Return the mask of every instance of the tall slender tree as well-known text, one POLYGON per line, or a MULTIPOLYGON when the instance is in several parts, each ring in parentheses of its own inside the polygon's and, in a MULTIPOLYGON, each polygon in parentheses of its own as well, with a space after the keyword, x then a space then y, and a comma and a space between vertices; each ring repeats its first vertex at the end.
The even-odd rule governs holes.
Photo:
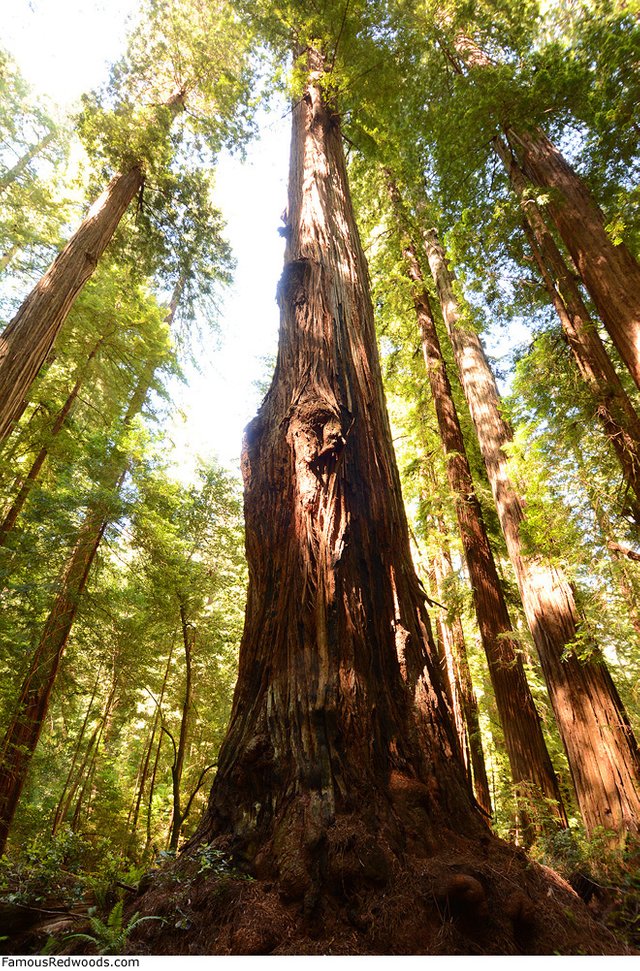
POLYGON ((425 232, 426 250, 454 351, 464 392, 472 415, 510 557, 514 567, 527 620, 537 648, 563 743, 566 751, 579 804, 587 830, 613 830, 621 837, 640 828, 640 754, 626 712, 596 643, 586 644, 586 657, 579 657, 580 617, 571 586, 558 566, 525 549, 521 529, 526 517, 525 506, 509 473, 507 447, 513 436, 501 413, 498 391, 477 333, 464 322, 453 276, 435 230, 425 232))
MULTIPOLYGON (((435 322, 415 246, 403 228, 403 253, 408 275, 413 284, 413 300, 421 342, 446 460, 447 477, 456 499, 456 513, 472 588, 477 618, 488 663, 514 783, 528 783, 554 805, 557 819, 563 825, 567 824, 559 789, 543 737, 541 724, 527 681, 473 482, 463 437, 435 322)), ((391 196, 396 216, 402 222, 402 203, 396 184, 391 183, 391 196)), ((521 792, 520 797, 523 828, 526 834, 528 819, 526 794, 521 792)))

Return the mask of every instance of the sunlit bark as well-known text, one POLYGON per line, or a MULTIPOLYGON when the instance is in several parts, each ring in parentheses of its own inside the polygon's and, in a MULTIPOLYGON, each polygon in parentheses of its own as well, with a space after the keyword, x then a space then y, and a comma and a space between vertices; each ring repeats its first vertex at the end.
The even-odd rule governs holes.
MULTIPOLYGON (((556 806, 555 814, 559 823, 566 826, 566 819, 556 778, 546 747, 539 718, 527 681, 487 534, 479 502, 476 495, 463 437, 429 300, 415 248, 411 242, 405 242, 404 250, 407 272, 414 285, 413 298, 426 366, 445 455, 448 480, 455 499, 459 529, 472 588, 476 615, 487 660, 514 783, 526 783, 556 806)), ((526 830, 528 822, 527 801, 534 793, 519 792, 519 810, 522 816, 522 828, 526 830)))
POLYGON ((91 275, 112 237, 123 215, 143 184, 143 174, 140 166, 135 166, 127 172, 114 178, 108 187, 91 208, 84 221, 28 296, 10 323, 0 335, 0 440, 9 434, 22 408, 28 392, 76 298, 91 275))
POLYGON ((557 722, 566 751, 580 807, 588 832, 600 827, 622 834, 640 829, 640 756, 626 713, 600 652, 591 639, 582 639, 583 658, 578 658, 577 647, 581 639, 580 620, 572 588, 558 567, 541 557, 524 552, 521 531, 526 509, 510 476, 505 448, 512 439, 511 431, 501 415, 497 388, 477 333, 464 323, 456 293, 456 284, 435 231, 424 234, 429 263, 436 284, 443 314, 454 349, 458 369, 478 438, 510 557, 515 570, 525 613, 541 662, 557 722))
POLYGON ((616 372, 586 307, 574 278, 569 270, 537 203, 531 196, 531 185, 502 139, 496 139, 494 144, 506 168, 525 215, 525 226, 533 254, 546 287, 581 375, 593 398, 595 414, 614 450, 626 481, 635 495, 632 505, 635 518, 640 521, 640 419, 616 372))
POLYGON ((583 182, 540 128, 530 132, 507 128, 507 137, 525 172, 533 183, 548 191, 546 206, 561 237, 570 254, 603 323, 636 383, 640 388, 640 266, 623 242, 614 243, 606 230, 603 214, 583 182))

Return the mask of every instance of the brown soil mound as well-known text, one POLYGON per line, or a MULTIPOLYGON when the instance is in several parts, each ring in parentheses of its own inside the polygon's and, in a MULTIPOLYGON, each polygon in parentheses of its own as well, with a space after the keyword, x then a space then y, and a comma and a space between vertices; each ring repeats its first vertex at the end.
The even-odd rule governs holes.
POLYGON ((130 941, 130 953, 153 954, 411 955, 624 954, 629 950, 593 917, 568 884, 552 871, 529 861, 525 852, 488 835, 475 841, 449 832, 424 855, 413 853, 402 861, 350 819, 339 819, 327 833, 314 893, 292 894, 290 874, 283 885, 279 879, 251 878, 234 869, 227 854, 228 842, 221 838, 206 847, 193 849, 154 877, 149 888, 131 909, 164 919, 139 924, 130 941))

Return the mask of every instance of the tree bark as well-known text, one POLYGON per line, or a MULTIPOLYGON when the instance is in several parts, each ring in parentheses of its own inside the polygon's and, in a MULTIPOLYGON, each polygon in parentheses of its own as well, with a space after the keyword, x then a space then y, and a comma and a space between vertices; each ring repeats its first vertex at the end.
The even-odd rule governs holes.
POLYGON ((189 725, 192 703, 192 660, 195 637, 195 628, 188 622, 184 604, 180 602, 180 617, 185 659, 185 687, 179 738, 171 771, 172 783, 173 809, 169 843, 169 849, 175 851, 178 846, 181 828, 185 818, 181 808, 181 794, 180 790, 189 731, 189 725))
POLYGON ((589 654, 584 660, 575 651, 581 638, 580 620, 572 588, 560 569, 539 556, 525 552, 519 530, 526 517, 523 503, 509 475, 505 446, 511 441, 512 433, 500 413, 499 394, 477 333, 464 324, 456 292, 455 279, 448 267, 435 230, 425 233, 427 253, 464 389, 476 430, 510 557, 515 570, 527 621, 534 639, 568 760, 585 826, 590 834, 600 827, 623 836, 628 831, 637 832, 640 826, 640 755, 623 705, 596 644, 583 638, 582 648, 589 654))
POLYGON ((547 208, 562 240, 567 248, 604 325, 636 383, 640 388, 640 266, 624 243, 615 244, 606 231, 603 214, 583 182, 540 128, 530 132, 507 128, 507 137, 512 148, 520 159, 524 173, 535 184, 548 191, 547 208))
POLYGON ((64 819, 71 798, 68 794, 71 788, 72 780, 75 774, 77 765, 85 734, 93 708, 93 705, 100 681, 102 672, 102 664, 99 669, 78 738, 75 746, 71 763, 55 811, 51 831, 52 838, 56 835, 58 829, 64 819))
POLYGON ((13 319, 0 336, 0 441, 9 434, 31 385, 42 365, 77 296, 94 271, 98 261, 109 243, 125 211, 142 186, 144 179, 141 167, 137 165, 128 171, 115 177, 91 208, 83 222, 24 302, 13 319))
MULTIPOLYGON (((480 729, 478 704, 468 663, 465 637, 460 616, 456 615, 444 618, 438 617, 438 625, 451 672, 450 678, 455 682, 462 718, 465 725, 471 772, 476 800, 488 817, 492 815, 492 808, 481 734, 480 729)), ((432 559, 435 588, 438 598, 442 603, 444 586, 447 578, 453 574, 453 568, 449 551, 445 546, 440 546, 432 559)))
POLYGON ((160 721, 162 704, 168 681, 173 653, 173 643, 172 643, 167 660, 159 698, 153 719, 152 726, 141 769, 138 789, 131 815, 130 824, 130 834, 129 851, 134 847, 139 815, 147 779, 155 739, 160 721))
POLYGON ((246 546, 251 584, 230 726, 219 758, 207 816, 197 839, 231 833, 260 875, 273 874, 283 895, 311 902, 324 882, 328 868, 339 884, 351 863, 329 847, 339 821, 372 866, 374 857, 387 869, 386 846, 393 845, 397 853, 402 811, 398 805, 407 786, 423 792, 431 808, 424 830, 455 815, 463 832, 483 831, 480 815, 474 812, 424 605, 424 595, 411 564, 408 532, 385 406, 365 263, 350 202, 338 117, 318 87, 324 69, 313 51, 310 82, 294 108, 285 266, 277 294, 281 309, 280 343, 274 381, 257 417, 246 430, 242 460, 245 487, 246 546), (369 821, 365 847, 362 836, 362 808, 369 821), (314 847, 327 846, 323 866, 314 847), (391 825, 391 805, 401 816, 391 825))
POLYGON ((571 274, 536 202, 531 196, 531 187, 505 142, 499 138, 494 141, 497 151, 504 164, 525 216, 525 228, 535 260, 559 319, 582 378, 593 397, 596 415, 615 452, 626 481, 637 499, 633 504, 636 519, 640 518, 640 419, 615 370, 586 307, 574 278, 571 274))
MULTIPOLYGON (((366 268, 351 206, 337 112, 325 93, 332 79, 318 54, 308 51, 308 82, 294 107, 285 266, 278 290, 281 313, 280 341, 274 380, 256 419, 246 429, 243 452, 249 592, 232 713, 207 811, 199 830, 170 868, 169 882, 186 887, 179 903, 193 923, 177 945, 173 930, 150 920, 135 930, 136 944, 150 954, 188 945, 192 953, 472 953, 493 948, 521 954, 523 907, 542 906, 547 917, 530 931, 538 953, 582 946, 600 953, 614 948, 549 870, 544 873, 490 834, 469 789, 424 604, 426 598, 412 566, 407 525, 384 400, 366 268), (228 873, 194 875, 204 851, 217 853, 228 873), (255 879, 248 888, 228 874, 246 868, 255 879), (209 901, 232 882, 224 907, 212 908, 209 901)), ((141 914, 175 913, 176 897, 168 898, 164 874, 136 904, 141 914)))
POLYGON ((407 272, 414 285, 413 298, 426 366, 445 455, 449 485, 455 497, 456 513, 474 600, 476 615, 487 660, 513 779, 518 788, 517 797, 521 828, 525 841, 533 837, 529 801, 543 795, 555 809, 553 813, 560 825, 567 826, 560 792, 544 739, 541 723, 526 678, 517 640, 514 635, 466 454, 465 445, 428 296, 414 245, 408 241, 403 248, 407 272))

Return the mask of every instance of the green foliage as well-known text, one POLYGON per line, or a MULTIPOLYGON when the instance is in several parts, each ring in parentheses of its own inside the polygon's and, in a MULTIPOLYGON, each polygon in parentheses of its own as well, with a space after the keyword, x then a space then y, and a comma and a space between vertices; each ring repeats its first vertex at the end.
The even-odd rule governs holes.
POLYGON ((90 916, 89 921, 92 933, 77 933, 66 936, 65 942, 76 940, 87 942, 92 944, 97 954, 120 954, 126 952, 128 938, 135 928, 145 921, 164 919, 152 916, 140 917, 137 912, 125 923, 123 911, 123 901, 118 901, 114 906, 105 921, 96 916, 90 916))

